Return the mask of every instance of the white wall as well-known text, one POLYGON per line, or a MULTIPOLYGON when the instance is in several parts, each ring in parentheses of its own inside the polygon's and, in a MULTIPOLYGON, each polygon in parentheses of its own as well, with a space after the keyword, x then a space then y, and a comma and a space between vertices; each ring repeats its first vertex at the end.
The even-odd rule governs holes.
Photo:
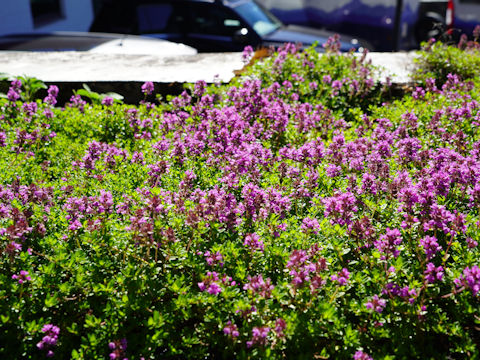
POLYGON ((61 4, 64 17, 42 26, 34 27, 33 21, 31 13, 29 0, 0 0, 0 35, 3 35, 15 33, 36 32, 63 31, 87 31, 93 19, 93 8, 91 0, 62 0, 61 4))

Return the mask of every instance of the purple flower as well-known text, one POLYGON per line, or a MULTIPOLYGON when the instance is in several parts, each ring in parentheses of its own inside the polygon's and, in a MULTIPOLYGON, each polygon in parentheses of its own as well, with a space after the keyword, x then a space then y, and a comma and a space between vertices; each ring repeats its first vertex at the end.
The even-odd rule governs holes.
POLYGON ((149 81, 148 81, 144 83, 141 88, 142 92, 146 95, 150 95, 152 94, 154 90, 154 86, 153 82, 149 81))
POLYGON ((366 353, 360 350, 356 351, 353 357, 354 360, 373 360, 373 358, 366 353))
POLYGON ((411 186, 413 185, 409 185, 404 187, 403 187, 399 190, 398 195, 398 199, 402 204, 400 208, 401 210, 405 209, 403 210, 411 211, 414 205, 420 202, 420 197, 416 188, 417 187, 411 186))
POLYGON ((324 258, 320 258, 317 263, 310 260, 310 255, 304 250, 294 250, 291 254, 286 266, 290 270, 289 274, 293 277, 291 282, 294 287, 299 288, 309 282, 309 286, 312 293, 325 284, 325 280, 319 275, 320 272, 326 270, 327 266, 326 260, 324 258))
POLYGON ((341 88, 343 84, 342 83, 342 82, 338 80, 334 80, 331 85, 333 89, 337 89, 337 90, 341 88))
POLYGON ((367 309, 370 309, 380 313, 382 312, 386 305, 386 300, 383 299, 378 297, 378 295, 374 295, 372 299, 368 302, 365 305, 367 309))
POLYGON ((409 304, 413 304, 415 300, 415 299, 418 295, 416 290, 414 289, 410 289, 410 287, 406 286, 402 287, 404 288, 399 288, 398 292, 398 296, 403 297, 401 298, 408 299, 409 304))
POLYGON ((478 242, 469 237, 466 240, 468 248, 472 249, 473 248, 477 247, 478 246, 478 242))
POLYGON ((480 37, 480 25, 476 25, 472 33, 474 38, 475 39, 473 40, 478 42, 480 37))
POLYGON ((369 193, 375 195, 377 194, 377 188, 376 179, 375 175, 367 173, 364 173, 362 177, 362 183, 361 192, 364 193, 369 193))
POLYGON ((396 258, 400 252, 397 247, 399 245, 402 243, 402 237, 400 232, 398 229, 394 229, 386 228, 386 234, 381 236, 379 240, 374 243, 375 246, 378 251, 386 255, 391 254, 396 258))
POLYGON ((16 252, 21 251, 22 247, 21 244, 16 243, 15 241, 11 241, 11 242, 7 244, 5 249, 6 253, 10 255, 11 256, 15 254, 16 252))
POLYGON ((10 88, 18 92, 19 91, 20 91, 22 84, 21 80, 17 79, 14 79, 11 83, 11 84, 10 88))
POLYGON ((40 342, 37 343, 37 348, 41 350, 46 350, 46 356, 51 358, 54 354, 52 348, 57 345, 58 340, 58 336, 60 331, 59 327, 51 324, 45 324, 41 331, 45 334, 40 342))
POLYGON ((284 337, 285 336, 283 331, 285 330, 287 325, 285 321, 281 318, 277 318, 275 322, 275 327, 274 329, 277 334, 277 336, 282 337, 284 337))
POLYGON ((57 102, 57 98, 59 91, 58 87, 54 85, 52 85, 48 88, 47 93, 48 93, 47 97, 44 98, 44 102, 47 104, 54 106, 57 102))
POLYGON ((13 102, 17 101, 20 97, 20 94, 16 91, 11 88, 10 88, 7 93, 7 97, 9 101, 13 102))
POLYGON ((68 230, 75 231, 81 228, 82 226, 81 222, 77 219, 73 220, 70 224, 68 228, 70 229, 68 230))
POLYGON ((430 92, 436 92, 438 90, 435 83, 437 81, 433 78, 428 78, 425 80, 426 84, 426 90, 430 92))
POLYGON ((338 274, 334 275, 331 276, 331 280, 334 281, 338 282, 341 285, 346 285, 348 281, 350 273, 346 268, 343 268, 338 274))
POLYGON ((255 233, 253 233, 246 236, 244 242, 244 246, 248 248, 253 251, 260 250, 258 251, 263 251, 264 249, 264 245, 263 241, 260 240, 260 236, 255 233))
POLYGON ((213 266, 219 264, 217 265, 223 266, 223 262, 222 264, 223 257, 221 253, 217 251, 216 253, 213 253, 209 251, 207 251, 203 254, 208 265, 213 266))
POLYGON ((54 116, 54 114, 50 108, 47 108, 43 110, 43 115, 48 119, 52 119, 54 116))
POLYGON ((4 147, 6 146, 6 142, 7 138, 6 133, 2 131, 0 131, 0 147, 4 147))
POLYGON ((436 238, 432 236, 425 236, 424 238, 420 240, 420 244, 419 246, 423 248, 425 253, 427 257, 427 259, 431 259, 438 252, 442 250, 442 248, 438 243, 436 238))
POLYGON ((25 103, 22 105, 22 109, 25 113, 26 117, 26 121, 31 121, 31 119, 35 114, 38 108, 38 107, 37 103, 33 102, 29 102, 31 103, 25 103))
POLYGON ((356 200, 355 195, 351 192, 347 192, 343 193, 336 193, 334 196, 326 198, 322 201, 325 207, 324 216, 326 217, 330 216, 333 218, 332 223, 336 223, 340 225, 347 225, 351 223, 353 215, 358 211, 358 207, 356 205, 356 200))
POLYGON ((340 42, 340 37, 338 34, 334 34, 334 35, 328 38, 326 42, 322 45, 325 49, 327 53, 339 53, 341 45, 340 42))
POLYGON ((242 60, 244 64, 248 64, 252 58, 254 54, 254 50, 253 50, 252 46, 249 45, 245 47, 242 53, 242 60))
POLYGON ((418 152, 422 146, 420 142, 417 138, 404 138, 398 142, 397 147, 398 145, 398 155, 403 164, 407 164, 408 163, 420 160, 418 152))
POLYGON ((200 291, 204 292, 205 291, 212 295, 218 295, 222 290, 218 283, 220 280, 218 275, 216 272, 212 272, 208 271, 205 277, 202 282, 200 282, 197 284, 200 290, 200 291))
POLYGON ((198 97, 200 97, 204 94, 206 90, 207 84, 204 80, 200 80, 195 83, 194 88, 193 94, 198 97))
POLYGON ((318 234, 318 233, 320 229, 320 224, 319 224, 317 219, 312 219, 308 217, 302 221, 301 229, 306 233, 309 233, 310 229, 314 234, 318 234))
POLYGON ((443 279, 444 271, 443 267, 441 266, 436 267, 436 266, 431 262, 427 264, 426 269, 424 272, 425 277, 428 283, 433 283, 437 281, 441 281, 443 279))
POLYGON ((233 338, 235 338, 239 336, 239 332, 237 326, 230 321, 228 321, 223 329, 224 334, 233 338))
POLYGON ((123 360, 128 360, 125 356, 125 355, 127 348, 127 341, 124 337, 123 339, 114 341, 115 342, 110 342, 108 345, 109 349, 113 351, 109 354, 109 358, 113 360, 114 359, 118 359, 123 358, 123 360))
POLYGON ((458 287, 463 286, 470 289, 473 295, 476 296, 480 290, 480 268, 476 265, 470 268, 468 267, 465 268, 462 275, 458 278, 453 281, 458 287))
POLYGON ((264 280, 261 274, 252 277, 248 275, 247 279, 249 282, 244 285, 243 290, 249 290, 255 295, 259 295, 264 298, 269 298, 274 287, 271 283, 270 277, 264 280))
POLYGON ((20 284, 23 284, 24 282, 32 280, 31 279, 31 277, 29 275, 28 271, 23 270, 22 269, 18 275, 16 274, 12 275, 12 279, 18 280, 19 285, 20 284))
POLYGON ((342 168, 341 167, 334 164, 329 164, 326 169, 326 173, 328 177, 334 178, 341 175, 342 168))
POLYGON ((270 332, 270 328, 266 326, 262 327, 254 327, 252 330, 252 336, 251 340, 247 341, 246 344, 248 348, 249 348, 255 345, 258 346, 265 346, 266 344, 268 333, 270 332))
POLYGON ((332 79, 330 75, 324 75, 322 79, 322 81, 328 84, 331 83, 332 79))
POLYGON ((109 106, 113 105, 114 101, 113 97, 107 96, 102 99, 101 103, 106 106, 109 106))
POLYGON ((208 293, 212 295, 218 295, 222 290, 220 286, 217 283, 213 282, 209 285, 209 286, 207 290, 208 293))
POLYGON ((144 154, 142 152, 138 152, 136 151, 132 154, 132 158, 130 162, 139 164, 144 165, 144 154))
POLYGON ((59 92, 59 88, 55 85, 51 85, 48 89, 47 91, 48 95, 55 97, 57 97, 59 92))

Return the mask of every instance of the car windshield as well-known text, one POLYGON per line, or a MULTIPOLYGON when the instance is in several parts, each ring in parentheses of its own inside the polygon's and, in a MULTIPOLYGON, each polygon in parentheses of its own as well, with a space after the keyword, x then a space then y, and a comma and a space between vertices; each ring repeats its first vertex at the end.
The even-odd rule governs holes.
POLYGON ((278 29, 282 24, 271 14, 265 11, 259 6, 253 2, 246 2, 241 4, 236 7, 236 10, 245 21, 261 36, 268 34, 278 29))

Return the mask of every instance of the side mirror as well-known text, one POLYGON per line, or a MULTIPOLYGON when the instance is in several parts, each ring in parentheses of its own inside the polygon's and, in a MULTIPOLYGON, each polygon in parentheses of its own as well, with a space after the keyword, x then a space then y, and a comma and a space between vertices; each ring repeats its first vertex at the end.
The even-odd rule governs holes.
POLYGON ((247 28, 242 28, 234 32, 233 39, 233 41, 240 44, 245 44, 248 42, 249 36, 248 37, 249 32, 247 28))

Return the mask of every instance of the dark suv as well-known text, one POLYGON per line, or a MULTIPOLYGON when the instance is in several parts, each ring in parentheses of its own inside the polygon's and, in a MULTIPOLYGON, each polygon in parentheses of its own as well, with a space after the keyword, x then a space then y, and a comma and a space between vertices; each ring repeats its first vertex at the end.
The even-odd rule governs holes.
MULTIPOLYGON (((136 34, 147 35, 189 45, 201 52, 219 52, 242 51, 247 44, 254 47, 263 46, 272 46, 277 47, 287 42, 301 43, 306 47, 318 41, 319 49, 334 32, 293 25, 286 26, 279 20, 254 0, 238 0, 232 1, 204 0, 111 0, 105 2, 96 17, 90 28, 91 32, 102 32, 136 34)), ((351 37, 341 36, 341 51, 347 51, 352 48, 357 49, 369 46, 362 41, 351 37)))

